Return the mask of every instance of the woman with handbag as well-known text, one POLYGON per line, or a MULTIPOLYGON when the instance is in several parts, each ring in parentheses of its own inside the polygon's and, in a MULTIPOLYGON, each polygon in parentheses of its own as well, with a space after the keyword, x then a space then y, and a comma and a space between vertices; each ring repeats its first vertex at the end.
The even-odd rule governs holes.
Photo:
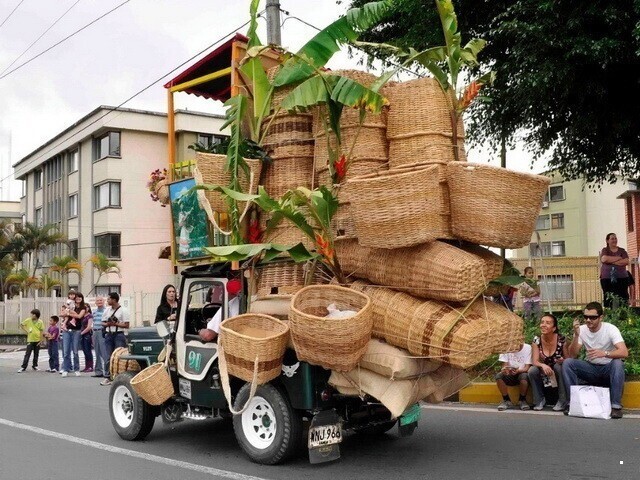
POLYGON ((623 248, 619 247, 617 237, 615 233, 609 233, 606 237, 606 245, 600 253, 601 266, 600 273, 600 281, 603 292, 605 308, 613 306, 613 298, 618 296, 623 304, 629 304, 629 295, 628 291, 629 283, 628 273, 626 268, 629 263, 629 257, 627 253, 623 248))

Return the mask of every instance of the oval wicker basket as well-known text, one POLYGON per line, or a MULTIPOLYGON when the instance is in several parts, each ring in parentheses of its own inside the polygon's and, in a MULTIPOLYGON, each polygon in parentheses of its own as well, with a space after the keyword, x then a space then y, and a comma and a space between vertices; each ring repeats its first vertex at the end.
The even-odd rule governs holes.
POLYGON ((156 184, 155 193, 158 198, 159 203, 163 205, 168 205, 170 202, 169 183, 170 183, 169 179, 165 179, 160 181, 156 184))
MULTIPOLYGON (((117 375, 126 371, 138 372, 142 369, 139 364, 136 360, 126 359, 119 358, 123 355, 128 354, 128 349, 125 347, 119 347, 114 350, 110 358, 109 367, 109 371, 112 379, 116 377, 117 375)), ((97 333, 100 334, 101 332, 97 333)))
POLYGON ((157 406, 162 404, 174 395, 174 388, 169 374, 166 367, 163 363, 156 363, 144 369, 131 379, 130 383, 132 387, 141 398, 146 402, 151 405, 157 406))
POLYGON ((504 168, 485 165, 452 162, 447 165, 447 181, 450 194, 451 216, 451 228, 454 236, 473 243, 500 248, 520 248, 529 244, 533 233, 542 203, 550 181, 549 177, 511 171, 504 168))
POLYGON ((369 297, 362 293, 342 287, 331 285, 307 286, 296 293, 292 300, 289 316, 292 339, 298 359, 329 369, 339 371, 349 371, 355 367, 367 348, 367 344, 371 338, 373 321, 370 308, 371 304, 369 297), (325 318, 329 304, 335 304, 339 310, 355 310, 358 314, 347 318, 325 318))
POLYGON ((361 245, 370 247, 392 249, 411 246, 450 236, 448 229, 449 206, 444 204, 445 197, 441 193, 442 186, 437 165, 424 164, 360 177, 348 180, 344 187, 345 199, 351 203, 351 215, 355 223, 357 236, 361 245))
POLYGON ((228 373, 245 381, 252 382, 254 378, 255 361, 258 357, 257 384, 264 384, 281 375, 282 361, 288 340, 289 327, 283 322, 273 317, 262 314, 243 314, 228 319, 220 324, 220 343, 223 347, 228 373))

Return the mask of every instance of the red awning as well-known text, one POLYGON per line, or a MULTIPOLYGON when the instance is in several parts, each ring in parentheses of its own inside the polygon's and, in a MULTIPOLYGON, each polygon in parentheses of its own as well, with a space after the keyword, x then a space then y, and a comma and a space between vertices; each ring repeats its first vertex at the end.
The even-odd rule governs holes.
MULTIPOLYGON (((241 34, 237 33, 233 37, 193 65, 165 84, 164 88, 170 88, 174 86, 232 66, 232 44, 237 41, 246 43, 249 39, 241 34)), ((223 102, 230 98, 231 90, 231 75, 224 76, 196 86, 184 90, 184 92, 207 98, 223 101, 223 102)))

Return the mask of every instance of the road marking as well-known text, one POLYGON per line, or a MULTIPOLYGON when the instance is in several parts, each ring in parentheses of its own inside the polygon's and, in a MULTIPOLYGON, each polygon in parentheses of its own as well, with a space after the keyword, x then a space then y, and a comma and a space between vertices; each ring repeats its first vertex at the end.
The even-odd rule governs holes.
MULTIPOLYGON (((504 411, 498 412, 496 408, 471 406, 453 405, 441 405, 423 404, 421 408, 425 409, 444 410, 465 411, 483 413, 517 414, 541 416, 539 415, 556 416, 563 416, 562 412, 546 411, 535 411, 531 410, 527 411, 522 411, 518 409, 511 409, 504 411)), ((624 418, 636 419, 640 419, 640 414, 633 414, 625 413, 624 418)))
POLYGON ((4 425, 10 427, 27 431, 37 434, 64 440, 81 445, 91 447, 100 450, 150 461, 174 467, 181 468, 211 475, 211 476, 227 478, 233 480, 267 480, 267 479, 209 467, 177 460, 162 457, 150 454, 122 448, 85 439, 15 422, 5 419, 0 418, 0 425, 4 425))

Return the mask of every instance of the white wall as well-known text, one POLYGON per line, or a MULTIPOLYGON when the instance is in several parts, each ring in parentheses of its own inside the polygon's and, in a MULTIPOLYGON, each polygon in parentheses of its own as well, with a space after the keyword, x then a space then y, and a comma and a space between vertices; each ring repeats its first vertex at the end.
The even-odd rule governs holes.
POLYGON ((612 232, 617 234, 618 240, 621 247, 626 249, 626 231, 624 201, 615 197, 628 190, 628 183, 625 181, 620 181, 615 184, 603 184, 601 189, 594 192, 587 192, 586 199, 586 214, 588 221, 588 255, 598 255, 600 251, 606 244, 605 238, 608 233, 612 232))

